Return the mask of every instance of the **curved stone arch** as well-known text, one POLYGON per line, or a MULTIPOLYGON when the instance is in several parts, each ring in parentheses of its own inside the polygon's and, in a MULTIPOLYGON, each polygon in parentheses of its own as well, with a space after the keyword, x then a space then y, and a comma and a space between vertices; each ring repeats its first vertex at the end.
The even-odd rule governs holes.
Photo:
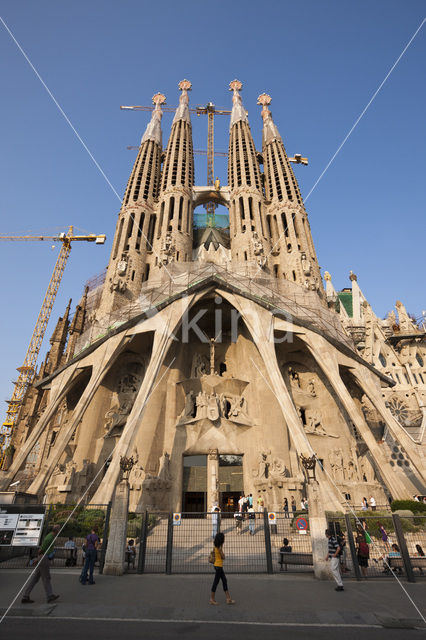
POLYGON ((229 199, 229 191, 222 189, 216 190, 210 187, 200 187, 193 192, 193 205, 194 209, 199 206, 203 205, 209 202, 213 202, 218 205, 222 205, 229 209, 230 202, 229 199))

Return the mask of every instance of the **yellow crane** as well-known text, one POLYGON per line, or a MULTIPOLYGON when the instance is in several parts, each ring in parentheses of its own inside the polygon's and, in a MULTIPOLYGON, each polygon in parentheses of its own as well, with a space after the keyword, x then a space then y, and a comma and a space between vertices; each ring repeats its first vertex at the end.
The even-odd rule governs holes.
POLYGON ((0 469, 2 468, 7 449, 11 441, 12 434, 17 421, 19 410, 27 389, 32 382, 35 374, 37 359, 65 267, 71 251, 72 242, 81 241, 93 242, 97 244, 105 244, 106 235, 74 235, 73 229, 71 225, 67 231, 56 236, 41 235, 37 236, 12 236, 0 235, 0 241, 46 241, 61 242, 62 244, 36 323, 26 354, 23 365, 17 369, 19 373, 11 399, 7 401, 8 406, 5 420, 0 429, 0 469))

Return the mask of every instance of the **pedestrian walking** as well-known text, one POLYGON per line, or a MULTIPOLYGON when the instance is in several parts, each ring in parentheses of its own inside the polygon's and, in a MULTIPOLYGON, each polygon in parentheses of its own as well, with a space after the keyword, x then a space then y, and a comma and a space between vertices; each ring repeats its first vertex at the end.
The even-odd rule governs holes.
POLYGON ((368 502, 366 497, 363 497, 361 505, 362 506, 362 510, 364 511, 368 510, 368 502))
POLYGON ((50 571, 50 561, 54 556, 54 543, 60 530, 60 525, 54 525, 51 530, 44 538, 38 551, 38 555, 36 560, 37 566, 24 590, 21 602, 24 604, 33 603, 30 597, 31 592, 34 587, 41 578, 42 580, 48 603, 56 601, 60 596, 53 594, 50 571))
POLYGON ((372 495, 370 498, 370 504, 372 511, 376 511, 376 502, 374 497, 372 495))
POLYGON ((217 506, 213 508, 212 513, 212 538, 214 539, 218 531, 219 513, 220 513, 219 506, 218 508, 217 506))
POLYGON ((243 516, 242 512, 239 511, 234 513, 234 519, 236 527, 236 532, 237 534, 241 534, 242 532, 242 526, 243 516))
POLYGON ((254 535, 255 533, 255 511, 253 507, 252 506, 248 508, 248 512, 249 530, 250 535, 254 535))
POLYGON ((378 530, 385 547, 385 550, 390 550, 390 544, 389 539, 387 533, 382 524, 378 521, 377 524, 378 530))
POLYGON ((253 507, 253 497, 251 493, 250 493, 248 497, 248 505, 249 507, 253 507))
POLYGON ((94 528, 92 528, 91 533, 87 536, 86 540, 85 563, 82 572, 80 576, 80 581, 82 585, 85 585, 88 579, 90 585, 96 584, 93 578, 93 573, 95 564, 97 557, 97 549, 99 545, 99 539, 94 528))
POLYGON ((215 535, 214 544, 215 559, 214 563, 215 575, 211 590, 210 603, 212 605, 219 605, 215 598, 216 589, 221 579, 226 598, 227 605, 235 604, 235 601, 231 597, 228 588, 227 580, 223 568, 223 563, 225 559, 225 555, 223 549, 225 538, 223 533, 220 532, 215 535))
POLYGON ((296 505, 294 497, 292 495, 291 500, 291 507, 293 514, 293 518, 296 511, 296 505))
POLYGON ((263 512, 264 508, 264 501, 260 494, 259 493, 257 500, 257 508, 258 512, 263 512))
POLYGON ((328 551, 327 555, 325 559, 326 561, 330 559, 330 566, 331 572, 337 584, 336 591, 343 591, 344 589, 339 567, 339 557, 341 549, 337 541, 336 537, 334 537, 329 529, 325 530, 325 534, 328 540, 328 551))
POLYGON ((285 497, 284 500, 283 511, 284 509, 284 518, 289 518, 289 506, 287 497, 285 497))

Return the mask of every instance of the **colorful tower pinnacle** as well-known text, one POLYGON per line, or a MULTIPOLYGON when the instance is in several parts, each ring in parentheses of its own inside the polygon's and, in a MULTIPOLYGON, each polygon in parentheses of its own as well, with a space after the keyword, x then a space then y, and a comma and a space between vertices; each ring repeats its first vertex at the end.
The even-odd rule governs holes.
POLYGON ((232 260, 240 262, 248 262, 257 263, 260 267, 265 268, 270 251, 270 239, 267 229, 264 209, 261 176, 254 143, 249 126, 247 114, 242 104, 242 100, 239 92, 242 87, 241 81, 235 80, 230 83, 230 89, 233 93, 233 105, 230 123, 230 134, 228 164, 228 179, 230 191, 230 206, 229 211, 232 260))
POLYGON ((265 193, 267 208, 268 231, 272 239, 273 271, 278 278, 291 280, 312 290, 324 293, 318 263, 307 216, 303 203, 299 188, 277 127, 273 121, 269 106, 272 97, 264 93, 258 97, 258 104, 262 106, 263 129, 262 146, 264 165, 265 193))

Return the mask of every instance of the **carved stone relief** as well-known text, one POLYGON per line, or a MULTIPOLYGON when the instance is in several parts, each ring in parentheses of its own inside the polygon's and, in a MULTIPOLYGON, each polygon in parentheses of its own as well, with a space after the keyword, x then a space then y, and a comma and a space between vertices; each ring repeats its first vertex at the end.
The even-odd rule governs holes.
POLYGON ((115 385, 116 393, 116 399, 112 406, 106 413, 104 427, 105 431, 104 438, 119 437, 122 432, 132 408, 135 398, 143 379, 143 372, 145 368, 145 363, 133 362, 122 368, 118 374, 115 385))

